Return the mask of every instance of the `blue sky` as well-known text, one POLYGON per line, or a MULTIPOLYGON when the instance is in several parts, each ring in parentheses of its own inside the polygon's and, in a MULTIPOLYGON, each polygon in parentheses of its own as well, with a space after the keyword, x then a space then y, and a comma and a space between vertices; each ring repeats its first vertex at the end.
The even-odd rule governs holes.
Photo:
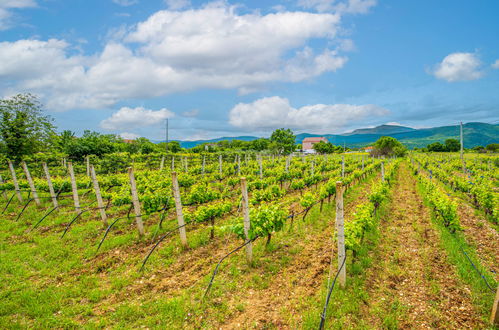
POLYGON ((289 127, 296 132, 323 133, 341 133, 357 128, 393 123, 416 127, 452 125, 462 121, 498 122, 499 111, 499 2, 495 0, 425 1, 389 0, 188 1, 178 0, 0 0, 0 97, 8 97, 17 93, 28 92, 38 95, 60 131, 68 129, 80 134, 86 129, 130 137, 143 136, 155 140, 163 139, 165 118, 170 120, 170 138, 186 140, 243 135, 267 136, 274 128, 289 127))

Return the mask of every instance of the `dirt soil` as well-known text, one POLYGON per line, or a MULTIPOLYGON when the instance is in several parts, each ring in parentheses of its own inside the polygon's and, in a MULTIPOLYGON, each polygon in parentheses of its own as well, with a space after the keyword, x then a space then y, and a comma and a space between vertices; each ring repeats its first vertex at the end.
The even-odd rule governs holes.
POLYGON ((481 317, 472 304, 470 289, 460 282, 453 266, 449 264, 445 253, 439 245, 438 234, 431 224, 430 211, 424 204, 416 189, 417 185, 415 178, 409 171, 406 164, 402 164, 398 174, 386 220, 382 221, 380 246, 374 252, 374 266, 368 270, 366 286, 370 298, 363 307, 365 313, 369 318, 369 324, 376 328, 387 328, 386 315, 392 313, 397 328, 450 328, 454 329, 483 328, 481 317), (379 315, 384 315, 383 320, 379 315))

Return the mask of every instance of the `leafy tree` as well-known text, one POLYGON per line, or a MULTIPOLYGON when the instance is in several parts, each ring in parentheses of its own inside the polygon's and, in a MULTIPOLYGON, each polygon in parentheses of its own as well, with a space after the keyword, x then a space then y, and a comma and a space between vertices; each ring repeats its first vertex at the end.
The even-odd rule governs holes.
POLYGON ((454 152, 459 151, 461 146, 459 141, 456 139, 447 139, 445 142, 445 146, 448 152, 454 152))
POLYGON ((270 143, 270 149, 274 150, 277 153, 286 155, 292 153, 295 149, 295 141, 296 137, 290 129, 281 128, 274 131, 270 138, 271 145, 270 143))
POLYGON ((0 100, 0 136, 2 140, 2 151, 9 157, 15 160, 20 160, 24 156, 43 150, 48 145, 50 140, 54 135, 54 127, 52 123, 52 118, 43 114, 42 106, 35 95, 29 94, 19 94, 10 98, 0 100))
POLYGON ((498 152, 499 150, 499 143, 494 143, 487 145, 486 148, 488 151, 494 152, 498 152))
POLYGON ((258 151, 262 151, 268 149, 269 147, 270 142, 269 139, 263 138, 259 138, 261 139, 257 139, 250 142, 250 149, 253 150, 258 151))
POLYGON ((319 142, 314 144, 313 147, 313 148, 317 153, 324 154, 328 154, 333 153, 336 149, 336 148, 333 144, 329 142, 319 141, 319 142))
POLYGON ((73 139, 67 146, 64 151, 70 156, 68 157, 75 159, 83 159, 85 156, 90 155, 102 156, 102 155, 118 151, 120 143, 124 145, 122 140, 115 135, 108 134, 108 135, 96 132, 85 130, 83 136, 80 138, 73 139))
POLYGON ((447 151, 446 146, 442 144, 439 142, 435 142, 431 144, 430 143, 427 147, 427 150, 431 152, 443 152, 447 151))
POLYGON ((371 155, 376 156, 389 156, 387 157, 394 156, 401 157, 405 155, 408 149, 403 145, 396 139, 392 137, 386 136, 382 136, 374 143, 373 148, 371 155))

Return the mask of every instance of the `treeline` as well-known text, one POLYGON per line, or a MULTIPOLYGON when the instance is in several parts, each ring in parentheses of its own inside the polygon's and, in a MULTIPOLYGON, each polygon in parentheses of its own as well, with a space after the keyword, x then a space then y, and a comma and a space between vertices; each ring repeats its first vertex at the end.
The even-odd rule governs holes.
MULTIPOLYGON (((455 152, 459 151, 461 146, 460 142, 456 139, 447 139, 444 144, 440 143, 441 142, 436 142, 429 144, 425 147, 420 149, 414 148, 416 150, 420 150, 424 152, 455 152)), ((480 146, 476 146, 470 150, 483 153, 488 152, 499 152, 499 144, 495 143, 487 145, 486 147, 480 146)))

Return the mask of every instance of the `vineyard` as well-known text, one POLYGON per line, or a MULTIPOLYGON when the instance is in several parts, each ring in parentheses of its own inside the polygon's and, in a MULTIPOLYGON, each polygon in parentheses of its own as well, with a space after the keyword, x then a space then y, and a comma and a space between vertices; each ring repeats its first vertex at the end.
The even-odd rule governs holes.
POLYGON ((153 154, 125 158, 118 154, 101 157, 87 157, 82 163, 54 157, 30 158, 25 162, 0 164, 0 280, 0 328, 126 327, 203 328, 494 328, 491 321, 499 278, 499 161, 496 155, 467 154, 464 159, 453 153, 412 153, 405 158, 381 159, 357 152, 338 155, 279 156, 250 153, 226 153, 222 154, 153 154))

